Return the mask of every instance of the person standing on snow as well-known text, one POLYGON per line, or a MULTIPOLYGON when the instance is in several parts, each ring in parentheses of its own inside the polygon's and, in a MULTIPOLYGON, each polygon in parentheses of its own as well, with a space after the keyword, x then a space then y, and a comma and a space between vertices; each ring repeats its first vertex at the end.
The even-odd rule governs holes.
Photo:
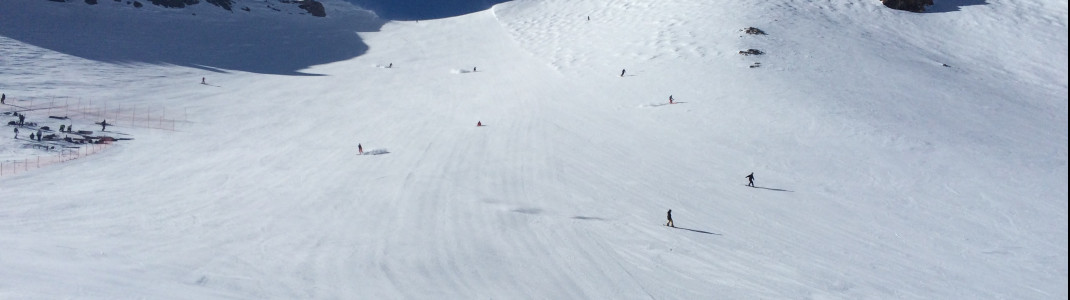
POLYGON ((362 145, 358 143, 358 149, 359 155, 363 155, 363 152, 362 145))
POLYGON ((751 173, 744 178, 747 178, 749 182, 748 182, 747 186, 754 187, 754 176, 753 172, 751 173))
POLYGON ((623 77, 625 74, 625 69, 622 69, 622 71, 620 75, 620 77, 623 77))
POLYGON ((103 120, 100 124, 102 125, 102 127, 101 131, 105 131, 106 125, 107 125, 106 120, 107 119, 103 120))
POLYGON ((667 221, 666 226, 673 227, 675 227, 672 219, 671 212, 671 208, 667 213, 667 221))
POLYGON ((17 139, 17 136, 19 132, 18 128, 14 128, 14 138, 17 139))
POLYGON ((674 104, 674 100, 672 95, 670 95, 669 99, 669 103, 672 104, 674 104))

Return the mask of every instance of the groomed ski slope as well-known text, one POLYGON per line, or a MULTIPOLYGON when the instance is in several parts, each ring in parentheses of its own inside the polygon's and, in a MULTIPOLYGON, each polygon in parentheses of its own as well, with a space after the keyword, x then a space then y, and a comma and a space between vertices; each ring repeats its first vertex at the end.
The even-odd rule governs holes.
MULTIPOLYGON (((506 2, 485 11, 446 19, 380 23, 341 1, 325 1, 331 17, 197 12, 209 24, 186 29, 209 31, 224 23, 242 40, 272 39, 267 24, 315 27, 336 23, 360 38, 317 45, 346 58, 288 72, 289 65, 247 57, 232 70, 193 63, 91 59, 0 36, 0 89, 10 97, 80 96, 114 104, 156 106, 188 112, 188 120, 169 131, 131 127, 111 129, 136 137, 87 158, 0 178, 0 298, 21 299, 372 299, 1067 299, 1067 11, 1065 2, 1045 0, 1005 2, 946 1, 924 15, 891 10, 874 1, 786 1, 764 2, 549 0, 506 2), (769 35, 752 37, 739 30, 757 26, 769 35), (357 144, 386 154, 357 156, 357 144), (662 226, 670 208, 678 229, 662 226), (757 57, 736 54, 751 47, 766 53, 757 57), (744 186, 748 173, 755 173, 757 189, 744 186), (368 48, 357 56, 343 48, 362 45, 368 48)), ((27 18, 75 12, 105 21, 143 13, 106 1, 92 7, 79 3, 0 0, 0 20, 19 10, 27 18)), ((188 18, 188 12, 145 6, 159 26, 188 18)), ((72 17, 49 20, 61 28, 96 27, 72 17)), ((2 141, 0 147, 9 156, 22 150, 14 141, 2 141)), ((7 21, 1 26, 23 26, 30 36, 37 25, 7 21)))

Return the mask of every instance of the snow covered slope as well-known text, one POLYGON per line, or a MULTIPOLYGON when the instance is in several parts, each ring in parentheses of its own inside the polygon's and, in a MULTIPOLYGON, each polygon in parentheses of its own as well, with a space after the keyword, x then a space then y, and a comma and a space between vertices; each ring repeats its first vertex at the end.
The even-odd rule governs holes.
MULTIPOLYGON (((89 157, 0 178, 0 298, 317 299, 389 298, 700 299, 1067 299, 1067 4, 1049 0, 1006 2, 946 1, 924 15, 891 10, 877 2, 801 1, 718 3, 697 0, 633 1, 511 1, 477 13, 438 20, 384 23, 342 1, 326 1, 328 18, 273 19, 256 13, 231 23, 243 41, 272 40, 275 26, 323 29, 335 34, 311 40, 315 48, 279 41, 263 49, 258 43, 190 40, 181 47, 218 49, 234 60, 128 52, 111 58, 84 54, 108 41, 60 34, 81 44, 70 46, 31 31, 33 18, 47 18, 62 28, 106 26, 69 16, 90 16, 122 23, 123 10, 99 5, 99 11, 53 15, 62 2, 0 0, 0 89, 17 105, 63 97, 109 106, 140 106, 185 112, 173 131, 118 125, 111 131, 135 137, 89 157), (317 58, 264 55, 296 49, 338 54, 317 58), (769 35, 746 35, 740 29, 756 26, 769 35), (671 208, 677 229, 662 227, 671 208), (760 49, 765 55, 740 56, 745 49, 760 49), (743 186, 754 171, 757 188, 743 186), (357 155, 357 144, 378 155, 357 155), (333 41, 348 33, 360 39, 333 41)), ((0 139, 0 151, 10 160, 33 155, 22 140, 0 139)), ((133 36, 121 42, 147 49, 162 49, 160 39, 133 36)), ((186 21, 186 14, 161 9, 149 22, 186 21)), ((47 124, 47 116, 30 110, 30 118, 47 124)))

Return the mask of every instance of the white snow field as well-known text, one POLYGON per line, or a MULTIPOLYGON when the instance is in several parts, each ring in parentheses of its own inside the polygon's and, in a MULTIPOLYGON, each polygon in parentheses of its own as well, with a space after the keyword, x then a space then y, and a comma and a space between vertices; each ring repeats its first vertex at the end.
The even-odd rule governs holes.
MULTIPOLYGON (((179 10, 102 0, 92 7, 80 1, 4 0, 0 2, 0 89, 8 98, 2 113, 61 99, 96 107, 154 109, 175 119, 173 131, 116 124, 107 132, 132 138, 80 159, 0 176, 0 299, 1067 299, 1067 3, 1059 0, 938 0, 927 14, 888 10, 879 1, 515 0, 475 13, 442 19, 400 22, 383 20, 340 0, 326 0, 328 18, 274 12, 260 7, 231 13, 205 4, 179 10), (670 208, 677 228, 663 226, 670 208), (737 52, 754 48, 766 54, 745 56, 737 52), (750 25, 769 34, 743 34, 750 25), (757 188, 744 186, 753 171, 757 188)), ((54 153, 29 147, 25 134, 0 138, 0 157, 6 163, 54 153)), ((64 124, 35 109, 26 120, 52 126, 64 124)), ((66 122, 93 131, 98 118, 76 117, 66 122)))

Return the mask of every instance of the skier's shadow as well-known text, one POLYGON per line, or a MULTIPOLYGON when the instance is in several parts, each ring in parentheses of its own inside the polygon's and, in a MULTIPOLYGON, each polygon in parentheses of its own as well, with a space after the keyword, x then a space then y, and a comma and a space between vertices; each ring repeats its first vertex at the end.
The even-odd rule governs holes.
POLYGON ((652 107, 658 107, 668 105, 681 104, 686 103, 688 102, 681 102, 677 101, 673 103, 664 103, 650 104, 647 106, 652 107))
POLYGON ((788 192, 792 192, 794 191, 782 189, 772 188, 757 186, 748 186, 753 188, 764 189, 774 191, 788 192))
POLYGON ((720 236, 722 234, 716 233, 705 231, 699 230, 686 228, 682 227, 670 227, 672 228, 686 230, 699 233, 714 235, 716 235, 720 236))

